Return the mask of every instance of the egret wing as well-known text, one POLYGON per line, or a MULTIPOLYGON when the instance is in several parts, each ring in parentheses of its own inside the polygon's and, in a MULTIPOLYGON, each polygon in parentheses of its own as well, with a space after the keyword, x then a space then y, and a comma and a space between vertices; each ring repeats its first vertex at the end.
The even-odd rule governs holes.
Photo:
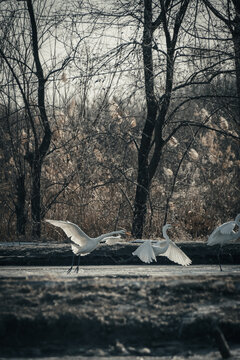
POLYGON ((119 236, 111 236, 104 239, 103 242, 104 242, 108 245, 113 245, 120 242, 118 241, 121 239, 121 235, 117 235, 119 236))
POLYGON ((220 233, 225 235, 230 234, 233 230, 236 224, 235 221, 230 221, 228 222, 227 222, 221 225, 218 229, 220 232, 220 233))
POLYGON ((157 261, 156 258, 152 245, 150 240, 147 240, 143 242, 132 254, 137 256, 141 259, 140 260, 146 263, 150 263, 153 261, 157 261))
POLYGON ((190 258, 173 242, 172 243, 171 239, 168 247, 165 253, 161 253, 157 255, 161 256, 165 256, 171 260, 172 261, 181 265, 186 266, 190 265, 192 262, 190 258))
POLYGON ((220 232, 219 233, 219 228, 217 228, 208 236, 207 245, 210 245, 211 246, 216 244, 214 243, 218 241, 218 236, 220 232))
POLYGON ((47 222, 55 226, 60 227, 71 240, 72 241, 77 244, 81 246, 81 247, 86 245, 91 239, 75 224, 68 221, 52 220, 44 220, 47 222))
POLYGON ((72 251, 75 255, 79 255, 79 253, 80 247, 73 243, 71 243, 71 247, 72 251))
POLYGON ((222 245, 227 241, 233 230, 236 224, 234 221, 230 221, 223 224, 218 227, 212 232, 208 238, 207 243, 207 245, 212 246, 217 244, 221 244, 222 245))

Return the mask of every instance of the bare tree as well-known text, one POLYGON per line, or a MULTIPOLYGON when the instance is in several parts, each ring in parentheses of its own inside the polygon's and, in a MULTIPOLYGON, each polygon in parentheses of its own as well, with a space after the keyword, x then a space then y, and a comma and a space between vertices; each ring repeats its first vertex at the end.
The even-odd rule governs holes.
POLYGON ((30 117, 31 126, 34 138, 34 150, 27 152, 26 156, 31 168, 31 179, 32 183, 31 198, 31 211, 33 223, 33 228, 32 235, 35 236, 40 237, 41 233, 41 173, 43 161, 49 148, 51 140, 51 129, 46 111, 45 98, 45 90, 46 78, 44 77, 43 70, 39 55, 38 35, 36 22, 32 2, 31 0, 27 0, 27 7, 29 15, 31 27, 32 45, 33 55, 35 66, 35 73, 38 83, 38 89, 37 104, 40 115, 41 122, 43 133, 40 139, 38 138, 35 125, 30 117))
MULTIPOLYGON (((202 2, 163 0, 147 0, 140 2, 125 0, 114 0, 106 6, 90 0, 80 9, 78 1, 72 0, 65 18, 59 12, 45 13, 43 2, 27 0, 13 4, 8 17, 2 17, 2 33, 7 34, 7 26, 13 36, 5 36, 1 42, 0 53, 4 82, 1 92, 2 100, 8 95, 9 111, 1 118, 7 120, 10 137, 9 146, 16 169, 12 181, 15 185, 14 210, 21 225, 21 214, 27 213, 24 203, 30 199, 30 208, 33 221, 33 236, 39 236, 41 218, 49 211, 57 216, 77 218, 92 229, 125 219, 134 237, 141 237, 144 230, 151 232, 155 223, 155 234, 159 233, 162 221, 167 222, 168 210, 172 205, 175 188, 180 189, 179 178, 185 191, 193 182, 197 183, 201 177, 196 169, 201 154, 195 151, 205 151, 205 146, 199 146, 198 142, 204 139, 204 131, 214 131, 222 137, 225 129, 235 142, 237 137, 230 124, 220 120, 227 102, 234 97, 220 91, 221 76, 234 76, 232 46, 226 34, 224 40, 215 30, 208 14, 215 18, 202 2), (67 55, 59 60, 58 45, 67 55), (208 110, 210 115, 202 116, 199 106, 208 110), (70 60, 71 55, 73 60, 67 70, 62 72, 70 60), (46 49, 50 52, 46 58, 44 53, 46 49), (50 42, 45 46, 50 32, 50 42), (55 52, 51 47, 55 43, 55 52), (229 46, 226 52, 226 42, 229 46)), ((215 157, 221 143, 220 139, 217 151, 212 145, 211 151, 215 157)), ((220 161, 213 164, 209 160, 207 164, 217 167, 220 161)))
POLYGON ((145 83, 145 90, 147 109, 147 115, 138 152, 138 169, 137 186, 134 207, 134 214, 132 228, 132 233, 134 237, 142 237, 143 229, 147 208, 147 203, 151 182, 154 176, 161 157, 163 147, 165 142, 163 138, 163 129, 166 119, 167 112, 169 108, 172 93, 175 55, 176 45, 181 27, 189 2, 189 0, 181 1, 175 13, 171 31, 170 28, 170 10, 172 10, 172 5, 171 1, 160 1, 160 13, 154 22, 153 19, 153 0, 144 0, 144 25, 142 46, 145 83), (154 33, 161 25, 166 44, 166 68, 165 87, 163 95, 158 100, 155 93, 155 79, 153 65, 153 61, 154 33))
MULTIPOLYGON (((44 74, 43 63, 40 53, 40 49, 46 35, 43 31, 39 37, 36 18, 32 0, 27 0, 21 3, 23 8, 16 10, 10 6, 10 18, 15 18, 19 20, 18 25, 21 24, 22 28, 13 28, 12 31, 16 33, 11 40, 8 35, 1 44, 0 55, 2 59, 12 76, 13 80, 12 85, 18 88, 25 110, 25 117, 26 121, 25 126, 28 136, 28 144, 24 147, 25 157, 30 167, 31 188, 30 195, 31 201, 32 235, 35 237, 40 237, 41 231, 41 175, 43 163, 50 146, 52 133, 51 132, 49 118, 47 114, 46 103, 46 85, 52 74, 60 71, 67 65, 69 58, 67 58, 57 67, 44 74), (23 68, 27 69, 26 73, 21 72, 23 68), (30 32, 26 32, 26 25, 30 32)), ((24 211, 23 204, 26 192, 24 179, 21 175, 17 181, 17 195, 18 199, 17 204, 21 201, 21 206, 17 205, 16 214, 21 217, 18 213, 24 211)), ((50 22, 48 31, 54 25, 50 22)))
POLYGON ((220 65, 223 58, 223 52, 212 54, 208 44, 213 42, 204 32, 199 24, 204 18, 199 13, 198 3, 183 1, 176 2, 169 0, 153 1, 147 0, 142 3, 129 2, 116 0, 113 10, 92 7, 89 12, 94 16, 97 24, 99 19, 105 24, 110 24, 122 30, 116 35, 121 41, 100 57, 102 66, 109 65, 116 54, 121 50, 121 56, 117 64, 118 71, 124 80, 124 73, 131 74, 131 79, 135 78, 132 84, 127 80, 128 91, 122 93, 122 104, 128 98, 143 103, 142 112, 145 116, 139 125, 140 133, 135 133, 135 144, 138 156, 135 199, 133 201, 133 211, 132 234, 136 237, 142 237, 146 216, 150 206, 153 212, 151 201, 151 187, 155 174, 164 178, 163 162, 168 161, 164 155, 165 150, 175 135, 179 133, 183 139, 187 141, 182 133, 188 137, 194 138, 200 132, 195 132, 194 128, 201 128, 206 125, 202 119, 198 122, 182 119, 181 114, 195 101, 202 99, 213 99, 215 95, 209 92, 204 94, 201 90, 205 91, 204 85, 213 83, 215 78, 225 73, 233 73, 226 65, 220 65), (199 89, 198 93, 193 93, 193 86, 199 89), (134 96, 138 91, 138 97, 134 96))
POLYGON ((237 0, 228 0, 217 5, 215 2, 208 0, 203 0, 204 3, 209 10, 215 15, 217 19, 221 20, 224 25, 226 26, 229 31, 233 43, 234 51, 235 72, 236 78, 236 86, 238 98, 237 106, 238 108, 238 121, 237 119, 238 130, 239 132, 240 122, 240 2, 237 0))

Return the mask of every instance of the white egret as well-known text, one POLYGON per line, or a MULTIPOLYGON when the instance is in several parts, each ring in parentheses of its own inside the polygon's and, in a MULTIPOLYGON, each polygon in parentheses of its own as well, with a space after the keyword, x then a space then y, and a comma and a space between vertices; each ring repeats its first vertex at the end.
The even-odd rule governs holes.
POLYGON ((165 239, 160 241, 145 240, 132 254, 138 256, 140 260, 146 263, 150 263, 154 261, 157 261, 156 256, 165 256, 172 261, 181 265, 186 266, 190 265, 192 262, 190 258, 170 239, 166 232, 167 230, 171 228, 171 224, 165 224, 162 229, 163 235, 165 239))
POLYGON ((215 245, 219 245, 218 258, 219 263, 220 271, 222 271, 220 256, 222 250, 222 246, 226 244, 232 240, 237 240, 240 236, 240 214, 238 214, 235 219, 234 221, 230 221, 223 224, 218 227, 212 232, 208 238, 207 245, 211 246, 215 245), (234 232, 234 228, 238 225, 238 230, 234 232))
POLYGON ((74 255, 78 256, 78 262, 77 266, 75 270, 78 274, 80 261, 80 256, 84 256, 92 252, 98 246, 100 242, 104 240, 107 244, 111 245, 119 239, 121 235, 125 234, 125 230, 121 230, 103 234, 98 237, 94 238, 90 237, 81 230, 79 226, 75 224, 68 221, 52 220, 44 220, 53 225, 61 228, 70 239, 71 243, 71 247, 73 252, 72 264, 68 271, 69 274, 73 268, 74 262, 74 255), (113 236, 117 234, 119 236, 113 236))

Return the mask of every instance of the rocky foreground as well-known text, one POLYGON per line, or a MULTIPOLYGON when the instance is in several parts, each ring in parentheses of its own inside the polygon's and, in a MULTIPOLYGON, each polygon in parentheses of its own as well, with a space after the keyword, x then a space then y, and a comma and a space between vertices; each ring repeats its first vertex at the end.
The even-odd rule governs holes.
MULTIPOLYGON (((236 264, 239 254, 239 246, 227 249, 224 261, 235 262, 234 271, 194 276, 189 271, 188 275, 160 276, 97 276, 91 277, 78 275, 69 277, 53 276, 55 275, 33 276, 21 275, 21 265, 70 265, 71 255, 68 245, 56 246, 48 244, 0 247, 0 261, 2 266, 19 264, 19 277, 0 276, 0 338, 1 356, 11 357, 44 356, 83 355, 99 357, 103 356, 107 357, 115 355, 148 357, 179 354, 185 359, 198 352, 219 349, 222 345, 219 334, 225 337, 231 349, 240 348, 240 270, 236 264)), ((107 247, 103 245, 91 255, 81 258, 90 263, 106 260, 113 264, 130 261, 140 264, 137 258, 130 255, 133 248, 123 249, 122 245, 116 245, 109 254, 107 247), (114 250, 118 255, 114 257, 114 250)), ((209 254, 203 253, 207 247, 193 245, 191 251, 188 243, 188 248, 182 245, 182 249, 193 259, 193 267, 202 260, 216 259, 216 249, 209 254)), ((162 256, 158 263, 163 263, 162 256)))

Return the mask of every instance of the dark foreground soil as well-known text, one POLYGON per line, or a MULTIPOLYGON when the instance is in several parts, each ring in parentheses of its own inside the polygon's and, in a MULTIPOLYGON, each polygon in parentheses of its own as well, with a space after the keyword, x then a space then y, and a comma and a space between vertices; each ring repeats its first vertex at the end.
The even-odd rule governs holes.
MULTIPOLYGON (((220 275, 182 276, 156 277, 138 276, 70 277, 34 276, 0 277, 0 345, 2 357, 15 357, 72 356, 91 356, 107 358, 111 356, 134 356, 139 359, 144 359, 150 356, 167 356, 181 355, 181 359, 191 359, 196 352, 217 350, 221 344, 216 339, 216 328, 224 336, 232 349, 238 348, 236 353, 240 354, 240 272, 230 273, 220 275)), ((39 246, 32 246, 32 251, 28 246, 20 248, 8 248, 4 247, 0 250, 1 264, 16 265, 15 261, 22 264, 44 261, 44 255, 50 266, 58 262, 62 265, 68 265, 72 254, 66 255, 62 248, 55 248, 52 255, 44 244, 41 251, 39 246)), ((105 246, 100 249, 101 255, 95 261, 105 258, 111 259, 112 253, 107 255, 105 246)), ((119 258, 112 258, 113 262, 126 260, 131 252, 118 254, 119 258)), ((195 251, 193 247, 192 258, 195 251)), ((233 259, 232 254, 228 259, 233 259)))
POLYGON ((93 354, 100 349, 104 352, 110 354, 127 354, 132 353, 150 355, 162 355, 193 351, 197 347, 206 347, 215 348, 213 330, 217 324, 225 336, 228 342, 239 344, 240 324, 240 275, 231 276, 227 275, 220 278, 212 276, 194 278, 190 276, 183 278, 176 277, 156 278, 126 276, 115 278, 108 277, 56 279, 51 277, 40 277, 0 279, 0 343, 2 356, 9 356, 81 354, 93 354))

